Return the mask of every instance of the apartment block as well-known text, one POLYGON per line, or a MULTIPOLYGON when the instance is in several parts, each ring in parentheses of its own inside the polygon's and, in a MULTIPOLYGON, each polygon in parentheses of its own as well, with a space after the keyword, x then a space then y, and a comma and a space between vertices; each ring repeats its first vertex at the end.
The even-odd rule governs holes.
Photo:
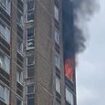
MULTIPOLYGON (((73 6, 71 0, 0 0, 0 105, 76 105, 76 92, 75 69, 75 52, 72 56, 67 55, 65 45, 72 47, 71 45, 67 45, 65 40, 68 35, 73 36, 73 31, 68 29, 73 29, 73 6)), ((69 40, 72 41, 74 40, 69 40)))

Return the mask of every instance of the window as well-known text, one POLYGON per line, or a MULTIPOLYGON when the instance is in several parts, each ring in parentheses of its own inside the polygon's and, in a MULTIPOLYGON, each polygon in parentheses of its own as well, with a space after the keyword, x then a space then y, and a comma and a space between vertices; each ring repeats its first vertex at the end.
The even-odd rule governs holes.
POLYGON ((27 65, 27 66, 35 64, 34 63, 34 55, 30 55, 28 56, 27 57, 27 61, 26 59, 27 65))
POLYGON ((59 70, 60 68, 60 56, 56 51, 55 58, 55 65, 59 70))
POLYGON ((10 60, 1 50, 0 52, 0 68, 1 68, 7 72, 9 75, 10 71, 10 60))
POLYGON ((28 85, 27 88, 27 94, 34 94, 34 84, 30 84, 32 85, 28 85))
POLYGON ((34 84, 30 84, 32 85, 28 85, 27 88, 27 105, 34 105, 34 96, 35 92, 34 94, 35 90, 34 84))
POLYGON ((34 0, 28 0, 27 3, 27 20, 29 21, 34 20, 34 0))
POLYGON ((34 95, 35 94, 29 94, 31 95, 27 95, 27 105, 34 105, 35 101, 34 103, 35 100, 33 99, 35 98, 34 95))
POLYGON ((5 11, 10 15, 11 8, 11 4, 10 0, 0 0, 0 6, 2 6, 5 11))
POLYGON ((0 32, 2 36, 2 38, 8 42, 9 44, 10 42, 10 31, 8 27, 1 21, 0 22, 0 32))
POLYGON ((34 37, 34 29, 35 28, 31 27, 27 29, 27 40, 33 39, 34 37))
POLYGON ((67 86, 66 89, 66 100, 70 105, 74 105, 74 101, 73 103, 74 99, 73 101, 73 95, 69 88, 67 86))
POLYGON ((57 75, 56 78, 56 90, 60 95, 60 79, 57 75))
POLYGON ((34 76, 34 66, 28 66, 27 69, 27 77, 30 78, 34 76))
POLYGON ((23 15, 18 9, 17 14, 17 23, 22 29, 23 25, 23 15))
POLYGON ((16 105, 23 105, 23 101, 18 98, 17 97, 16 105))
POLYGON ((54 16, 57 21, 59 21, 59 9, 55 4, 54 9, 54 16))
POLYGON ((27 77, 29 78, 34 76, 34 63, 35 65, 34 55, 31 55, 27 56, 26 62, 27 66, 27 77))
POLYGON ((7 88, 4 86, 0 84, 0 100, 7 104, 9 104, 9 93, 10 93, 8 88, 7 88))
POLYGON ((18 37, 17 40, 17 51, 21 54, 23 54, 23 40, 22 39, 18 37))
POLYGON ((34 48, 34 29, 35 28, 31 27, 27 29, 27 49, 31 49, 34 48))
POLYGON ((60 40, 59 35, 59 33, 56 29, 55 32, 55 42, 59 45, 60 40))
POLYGON ((22 69, 21 71, 19 67, 17 70, 16 76, 17 78, 17 82, 21 83, 22 85, 23 81, 23 72, 22 69))

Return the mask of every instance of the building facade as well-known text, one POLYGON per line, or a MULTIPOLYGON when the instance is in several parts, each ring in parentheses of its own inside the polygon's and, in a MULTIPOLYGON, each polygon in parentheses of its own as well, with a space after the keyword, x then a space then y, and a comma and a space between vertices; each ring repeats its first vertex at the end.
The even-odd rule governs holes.
POLYGON ((73 56, 66 56, 66 50, 65 45, 67 45, 65 40, 67 35, 73 36, 73 32, 70 31, 69 28, 73 28, 72 18, 73 18, 73 9, 71 0, 0 0, 0 105, 76 105, 76 100, 75 65, 75 55, 73 52, 73 56), (70 10, 69 12, 68 7, 70 10))
POLYGON ((24 6, 23 1, 19 0, 0 0, 0 105, 21 105, 23 102, 23 78, 24 62, 23 42, 23 31, 24 30, 23 17, 24 9, 23 4, 24 6))

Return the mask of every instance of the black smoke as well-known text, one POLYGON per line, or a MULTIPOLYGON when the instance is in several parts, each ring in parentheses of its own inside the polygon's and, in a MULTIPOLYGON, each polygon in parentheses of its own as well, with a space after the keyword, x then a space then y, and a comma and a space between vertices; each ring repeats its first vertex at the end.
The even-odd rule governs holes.
POLYGON ((89 21, 97 10, 98 10, 98 4, 96 0, 73 0, 73 8, 74 22, 74 36, 75 46, 74 44, 75 48, 75 53, 81 52, 82 50, 83 52, 86 46, 85 45, 87 33, 83 31, 87 31, 83 29, 87 27, 87 21, 89 21))
POLYGON ((83 51, 85 48, 86 36, 87 36, 85 31, 84 33, 84 27, 86 27, 86 22, 89 21, 97 9, 97 4, 96 0, 63 0, 62 6, 63 6, 62 16, 63 18, 63 38, 64 54, 64 59, 70 58, 74 57, 76 53, 83 51))

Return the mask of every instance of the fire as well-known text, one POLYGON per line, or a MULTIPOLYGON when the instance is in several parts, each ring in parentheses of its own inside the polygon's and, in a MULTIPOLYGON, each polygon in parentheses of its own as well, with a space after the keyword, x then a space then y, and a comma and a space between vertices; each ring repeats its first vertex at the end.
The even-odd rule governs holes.
POLYGON ((64 71, 65 69, 65 75, 68 79, 72 79, 73 77, 73 60, 69 59, 65 60, 64 71))

